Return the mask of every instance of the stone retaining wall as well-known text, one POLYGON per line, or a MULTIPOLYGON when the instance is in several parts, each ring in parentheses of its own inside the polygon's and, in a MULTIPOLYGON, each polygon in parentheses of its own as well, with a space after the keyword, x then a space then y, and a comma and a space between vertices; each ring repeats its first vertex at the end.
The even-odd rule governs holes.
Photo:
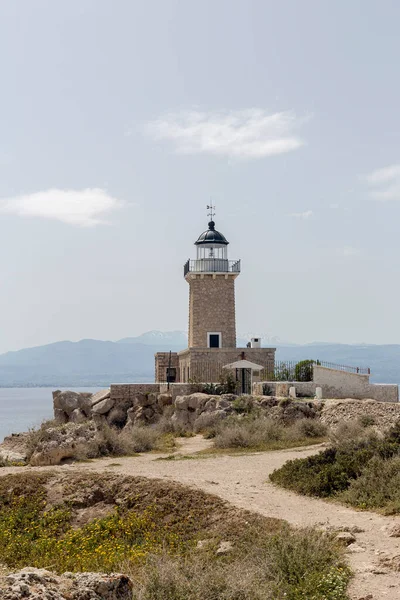
POLYGON ((289 387, 295 387, 297 397, 315 397, 317 387, 321 388, 322 392, 322 398, 327 399, 331 398, 338 399, 356 399, 360 400, 369 399, 385 402, 399 402, 399 396, 398 386, 395 384, 373 384, 369 382, 369 375, 348 372, 330 368, 314 365, 313 372, 313 381, 309 382, 280 382, 270 381, 258 382, 253 384, 253 394, 258 395, 263 395, 265 390, 267 395, 274 395, 280 397, 289 397, 289 387))

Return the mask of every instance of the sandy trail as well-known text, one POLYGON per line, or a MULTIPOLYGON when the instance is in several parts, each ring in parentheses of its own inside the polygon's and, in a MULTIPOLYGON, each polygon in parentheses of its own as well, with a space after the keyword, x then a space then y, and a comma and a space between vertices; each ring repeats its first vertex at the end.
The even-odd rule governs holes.
MULTIPOLYGON (((355 573, 349 592, 352 599, 400 600, 400 573, 382 566, 381 559, 400 556, 400 538, 389 537, 387 528, 400 523, 400 517, 386 517, 370 512, 360 512, 334 503, 302 496, 274 486, 268 482, 269 474, 290 459, 312 455, 319 448, 313 447, 240 455, 212 455, 206 458, 194 458, 186 460, 157 460, 162 455, 146 454, 136 457, 101 459, 88 463, 80 463, 48 468, 65 471, 78 471, 87 470, 101 472, 109 471, 133 476, 137 475, 153 478, 167 478, 215 494, 234 505, 270 517, 284 519, 296 526, 358 527, 363 531, 356 534, 356 551, 349 552, 348 557, 351 566, 355 573)), ((178 455, 193 455, 200 450, 210 447, 211 443, 199 436, 182 440, 178 455)), ((2 468, 0 474, 20 472, 26 468, 2 468)))

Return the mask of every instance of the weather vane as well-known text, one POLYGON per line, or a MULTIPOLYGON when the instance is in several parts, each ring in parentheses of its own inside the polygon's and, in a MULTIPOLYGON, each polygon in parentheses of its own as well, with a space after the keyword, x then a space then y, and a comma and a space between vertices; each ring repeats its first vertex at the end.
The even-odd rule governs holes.
POLYGON ((210 204, 212 205, 207 205, 207 210, 210 211, 206 214, 212 219, 210 220, 214 220, 215 212, 215 205, 210 204))

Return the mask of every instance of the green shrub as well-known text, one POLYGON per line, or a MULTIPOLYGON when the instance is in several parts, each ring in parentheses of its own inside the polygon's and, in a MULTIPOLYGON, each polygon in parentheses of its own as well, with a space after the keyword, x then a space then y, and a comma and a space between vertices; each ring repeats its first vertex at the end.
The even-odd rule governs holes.
POLYGON ((400 451, 400 428, 399 424, 392 428, 383 439, 362 429, 360 425, 343 424, 339 432, 336 432, 336 445, 323 451, 317 455, 306 458, 289 461, 270 475, 271 481, 284 487, 306 495, 322 497, 337 497, 361 508, 391 507, 391 510, 400 510, 400 475, 395 475, 400 463, 398 456, 400 451), (356 432, 358 437, 351 439, 344 434, 350 431, 356 432))
POLYGON ((373 457, 368 464, 359 477, 351 482, 347 490, 339 496, 341 500, 350 504, 355 507, 363 509, 383 509, 384 514, 394 514, 400 512, 400 456, 396 456, 386 460, 377 457, 373 457))
POLYGON ((271 387, 268 384, 264 383, 262 387, 262 395, 265 396, 271 396, 273 395, 273 391, 271 387))
POLYGON ((201 391, 204 393, 211 395, 233 394, 237 394, 238 382, 234 378, 231 372, 227 371, 223 371, 221 375, 219 383, 208 383, 202 386, 201 391))
POLYGON ((372 415, 364 414, 365 415, 361 415, 358 420, 362 427, 366 428, 375 425, 375 419, 372 415))
POLYGON ((252 413, 255 409, 255 405, 252 396, 243 395, 239 396, 232 401, 232 407, 236 413, 241 414, 248 414, 252 413))
POLYGON ((296 381, 303 382, 308 382, 313 380, 313 366, 316 361, 308 359, 309 360, 304 360, 297 363, 295 367, 295 377, 296 381))

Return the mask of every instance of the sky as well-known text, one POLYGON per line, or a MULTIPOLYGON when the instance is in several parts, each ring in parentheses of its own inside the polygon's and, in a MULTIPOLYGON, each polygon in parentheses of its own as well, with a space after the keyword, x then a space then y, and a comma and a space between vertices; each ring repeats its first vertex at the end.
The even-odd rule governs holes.
POLYGON ((2 0, 0 7, 0 286, 0 352, 58 341, 88 338, 116 340, 151 330, 186 330, 188 321, 188 286, 183 277, 183 264, 195 254, 194 241, 207 226, 207 203, 216 205, 216 226, 229 240, 229 258, 242 260, 242 272, 236 282, 237 330, 278 337, 289 342, 400 343, 399 295, 400 205, 400 35, 400 4, 394 0, 281 0, 57 0, 2 0))

